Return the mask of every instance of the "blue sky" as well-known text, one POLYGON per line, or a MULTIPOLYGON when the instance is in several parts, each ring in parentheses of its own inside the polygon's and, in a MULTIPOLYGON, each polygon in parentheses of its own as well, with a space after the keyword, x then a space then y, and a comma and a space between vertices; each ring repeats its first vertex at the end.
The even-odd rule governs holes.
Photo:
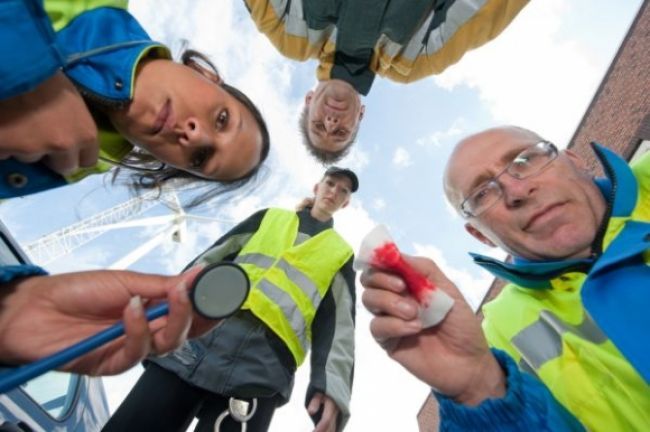
MULTIPOLYGON (((351 205, 336 217, 336 227, 356 249, 363 235, 377 223, 386 224, 405 253, 429 255, 449 274, 473 305, 477 305, 492 278, 474 268, 467 255, 467 250, 492 253, 466 235, 460 220, 442 198, 441 172, 454 143, 464 135, 498 124, 515 124, 532 129, 564 148, 573 133, 639 7, 642 0, 607 1, 603 0, 532 1, 498 39, 471 53, 442 74, 405 86, 377 78, 366 100, 366 113, 354 152, 341 164, 357 170, 362 184, 351 205)), ((315 85, 314 62, 299 64, 284 59, 252 25, 241 1, 185 1, 163 3, 144 0, 131 0, 131 9, 154 38, 178 48, 182 39, 190 40, 190 46, 208 54, 220 68, 227 81, 241 88, 258 103, 269 124, 273 145, 270 161, 258 188, 239 192, 238 198, 204 207, 197 214, 219 220, 188 223, 187 242, 180 244, 167 241, 134 265, 131 269, 168 274, 175 273, 232 225, 259 208, 271 206, 292 207, 319 179, 323 169, 311 160, 301 146, 296 124, 305 91, 315 85)), ((427 393, 427 388, 390 361, 371 339, 368 329, 369 315, 359 304, 357 338, 357 369, 349 430, 417 430, 415 417, 427 393)), ((23 244, 129 198, 122 188, 105 187, 106 179, 96 178, 71 187, 1 204, 0 216, 23 244)), ((105 267, 154 234, 156 227, 112 231, 71 255, 47 265, 53 272, 105 267)), ((292 402, 278 411, 271 430, 309 431, 312 426, 302 406, 307 376, 307 367, 299 372, 292 402)), ((139 368, 116 378, 105 380, 113 409, 133 384, 139 368)), ((165 207, 156 207, 146 215, 167 214, 165 207)))

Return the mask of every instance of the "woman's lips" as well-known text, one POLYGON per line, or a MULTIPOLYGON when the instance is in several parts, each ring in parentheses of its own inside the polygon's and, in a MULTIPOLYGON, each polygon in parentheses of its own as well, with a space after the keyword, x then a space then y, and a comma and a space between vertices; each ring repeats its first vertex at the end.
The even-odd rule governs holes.
POLYGON ((171 116, 171 101, 168 99, 163 106, 157 116, 154 124, 152 133, 155 135, 162 131, 167 123, 171 116))

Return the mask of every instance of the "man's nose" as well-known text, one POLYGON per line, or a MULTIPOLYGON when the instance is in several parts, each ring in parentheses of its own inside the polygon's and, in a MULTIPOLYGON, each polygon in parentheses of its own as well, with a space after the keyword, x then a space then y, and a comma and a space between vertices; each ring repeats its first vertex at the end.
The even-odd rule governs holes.
POLYGON ((535 190, 535 185, 527 179, 519 179, 506 174, 499 177, 499 182, 503 191, 504 199, 508 207, 518 207, 525 203, 529 199, 535 190))
POLYGON ((326 115, 324 123, 326 129, 328 133, 332 133, 334 129, 338 126, 339 120, 337 116, 330 115, 326 115))

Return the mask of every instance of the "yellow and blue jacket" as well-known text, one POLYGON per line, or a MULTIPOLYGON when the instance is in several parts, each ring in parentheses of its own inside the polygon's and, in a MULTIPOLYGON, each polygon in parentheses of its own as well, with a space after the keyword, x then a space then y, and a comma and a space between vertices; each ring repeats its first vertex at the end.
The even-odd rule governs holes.
POLYGON ((503 400, 491 401, 474 411, 460 407, 441 397, 443 420, 451 430, 471 426, 483 430, 582 430, 575 419, 591 431, 609 431, 649 430, 650 424, 650 346, 646 332, 650 327, 650 209, 650 152, 630 166, 612 151, 597 145, 593 145, 608 178, 595 180, 607 200, 607 213, 592 246, 593 255, 585 259, 551 262, 531 262, 516 258, 513 263, 503 263, 488 257, 474 255, 475 262, 499 277, 511 282, 495 299, 484 306, 484 331, 490 345, 499 350, 498 357, 508 375, 508 394, 503 400), (566 409, 574 418, 567 418, 566 409))
MULTIPOLYGON (((91 104, 117 108, 126 106, 132 98, 136 66, 145 55, 154 55, 161 58, 170 58, 169 49, 153 41, 135 19, 124 8, 127 2, 123 0, 68 1, 48 0, 43 8, 38 0, 13 0, 0 5, 0 38, 3 51, 10 51, 4 58, 18 58, 11 75, 6 73, 11 80, 5 81, 0 91, 0 98, 7 98, 32 89, 57 71, 62 70, 91 104), (14 37, 24 39, 19 43, 10 44, 14 37), (33 58, 33 53, 40 53, 40 62, 33 58), (22 67, 23 75, 17 72, 22 67)), ((99 128, 100 156, 104 159, 97 162, 95 167, 83 169, 64 177, 51 171, 41 163, 26 164, 13 159, 0 161, 0 199, 22 196, 65 185, 79 180, 91 174, 106 172, 114 165, 103 160, 118 162, 132 150, 132 146, 108 125, 99 128)), ((0 67, 0 73, 5 74, 4 68, 0 67)))

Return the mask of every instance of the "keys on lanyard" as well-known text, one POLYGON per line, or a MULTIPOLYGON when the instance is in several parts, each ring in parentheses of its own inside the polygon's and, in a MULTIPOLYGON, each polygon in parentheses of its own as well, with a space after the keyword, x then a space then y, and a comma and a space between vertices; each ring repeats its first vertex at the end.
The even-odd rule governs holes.
POLYGON ((216 420, 214 428, 214 432, 221 432, 221 425, 226 418, 230 416, 237 422, 241 423, 242 426, 241 431, 246 432, 247 428, 247 421, 251 419, 255 413, 257 408, 257 399, 255 398, 250 402, 232 397, 229 398, 229 408, 223 411, 216 420))

